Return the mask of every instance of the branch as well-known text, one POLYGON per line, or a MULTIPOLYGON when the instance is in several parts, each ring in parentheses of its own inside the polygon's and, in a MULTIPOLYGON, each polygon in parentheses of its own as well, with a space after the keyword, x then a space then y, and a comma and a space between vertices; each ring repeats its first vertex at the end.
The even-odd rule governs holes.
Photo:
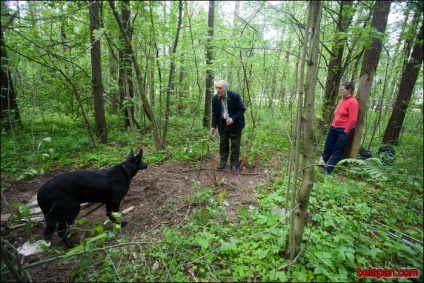
MULTIPOLYGON (((309 240, 311 235, 311 231, 310 231, 307 242, 305 246, 303 248, 296 256, 293 260, 293 261, 287 264, 276 269, 274 269, 274 271, 278 271, 284 269, 293 265, 296 264, 300 256, 304 251, 308 245, 309 244, 309 240)), ((298 206, 297 204, 296 208, 298 206)))
POLYGON ((29 281, 27 282, 32 282, 32 281, 28 274, 24 270, 19 260, 19 257, 17 251, 14 246, 10 244, 7 240, 1 238, 1 257, 4 262, 9 270, 10 271, 4 272, 2 272, 2 276, 11 273, 14 278, 19 282, 25 282, 25 279, 29 281), (5 246, 7 246, 13 250, 13 255, 7 250, 5 246), (18 270, 15 270, 12 260, 18 266, 18 270), (20 273, 22 273, 27 277, 23 278, 20 273))
MULTIPOLYGON (((129 242, 127 243, 123 243, 109 246, 101 248, 97 248, 92 250, 86 250, 75 253, 69 256, 66 256, 66 254, 54 256, 40 261, 29 264, 24 265, 20 266, 24 269, 30 268, 56 260, 67 258, 75 257, 76 256, 87 253, 101 251, 106 251, 109 249, 116 248, 124 246, 136 245, 145 244, 151 244, 155 245, 155 243, 149 242, 129 242)), ((6 275, 10 273, 11 272, 3 272, 1 276, 6 275)))
POLYGON ((278 271, 284 269, 285 269, 297 263, 298 260, 301 254, 303 253, 307 246, 307 244, 306 244, 303 249, 299 252, 292 262, 289 263, 276 269, 274 269, 274 271, 278 271))

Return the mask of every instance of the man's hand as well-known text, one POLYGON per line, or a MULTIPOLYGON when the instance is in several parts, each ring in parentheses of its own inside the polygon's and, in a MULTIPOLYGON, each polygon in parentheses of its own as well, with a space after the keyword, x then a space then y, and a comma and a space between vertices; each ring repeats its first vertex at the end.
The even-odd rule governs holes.
POLYGON ((210 134, 213 135, 215 134, 215 128, 211 128, 210 130, 210 134))
POLYGON ((232 118, 230 117, 226 119, 226 125, 228 126, 233 124, 234 122, 232 118))

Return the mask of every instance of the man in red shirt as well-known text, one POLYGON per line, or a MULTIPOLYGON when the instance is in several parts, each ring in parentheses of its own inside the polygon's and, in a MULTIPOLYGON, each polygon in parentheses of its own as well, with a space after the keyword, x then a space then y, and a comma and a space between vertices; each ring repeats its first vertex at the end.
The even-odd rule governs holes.
POLYGON ((353 82, 347 82, 342 85, 340 91, 342 98, 338 104, 336 110, 335 115, 325 142, 324 152, 322 154, 319 161, 319 165, 323 165, 327 164, 326 168, 323 170, 323 174, 330 174, 338 162, 341 160, 345 146, 350 137, 353 135, 357 120, 359 108, 359 103, 353 96, 354 86, 353 82))

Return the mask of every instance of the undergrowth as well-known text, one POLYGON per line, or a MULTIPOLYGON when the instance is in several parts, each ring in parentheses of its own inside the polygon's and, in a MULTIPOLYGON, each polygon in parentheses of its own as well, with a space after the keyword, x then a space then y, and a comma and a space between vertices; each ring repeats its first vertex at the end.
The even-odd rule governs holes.
MULTIPOLYGON (((416 242, 412 245, 404 244, 401 233, 396 233, 398 238, 391 236, 387 227, 393 228, 416 239, 422 239, 422 193, 409 203, 409 191, 407 187, 398 187, 392 180, 384 181, 384 186, 378 188, 363 181, 344 176, 338 177, 319 175, 313 190, 309 208, 312 215, 308 221, 303 244, 306 248, 298 263, 289 267, 277 270, 290 262, 285 255, 288 228, 285 223, 286 214, 281 214, 272 209, 280 206, 284 203, 283 186, 257 187, 258 207, 240 208, 238 223, 230 222, 225 213, 225 189, 215 196, 211 188, 201 188, 195 183, 197 191, 190 199, 195 208, 184 225, 175 227, 164 226, 161 237, 154 239, 137 238, 132 239, 133 245, 120 248, 119 253, 114 249, 101 255, 91 254, 96 265, 91 267, 90 272, 76 273, 75 281, 191 281, 195 282, 216 281, 289 281, 299 282, 320 281, 358 281, 357 268, 406 269, 422 268, 423 264, 423 245, 416 242)), ((381 281, 392 281, 382 277, 381 281)))
MULTIPOLYGON (((322 175, 318 169, 310 201, 308 217, 302 247, 304 251, 297 263, 291 265, 287 256, 288 214, 276 209, 284 206, 287 180, 282 173, 269 168, 276 177, 274 183, 268 186, 260 185, 256 188, 258 203, 254 206, 240 208, 237 222, 230 221, 226 214, 227 197, 225 183, 219 193, 194 181, 196 193, 190 196, 190 204, 193 208, 187 218, 179 225, 165 225, 156 237, 146 238, 143 234, 129 240, 118 230, 112 232, 98 223, 76 223, 77 227, 83 226, 89 231, 81 240, 80 245, 67 253, 66 257, 77 257, 77 266, 71 275, 73 281, 192 281, 196 282, 215 281, 358 281, 357 269, 375 268, 392 269, 423 268, 423 221, 422 138, 404 133, 402 145, 395 147, 397 157, 392 164, 385 164, 376 156, 366 160, 350 159, 336 167, 333 175, 322 175), (113 237, 118 238, 118 244, 113 247, 105 247, 106 240, 113 237)), ((2 152, 2 191, 8 189, 7 178, 32 178, 55 167, 102 168, 122 161, 131 149, 132 136, 129 130, 119 130, 121 122, 117 117, 110 117, 109 144, 91 144, 80 121, 72 121, 62 117, 60 121, 34 123, 31 131, 1 132, 2 152)), ((195 126, 188 132, 171 132, 167 151, 155 151, 152 145, 152 137, 142 132, 137 132, 138 141, 146 153, 144 162, 159 163, 166 159, 195 162, 207 154, 218 151, 217 145, 204 129, 195 126)), ((249 151, 250 162, 256 161, 266 164, 269 159, 288 153, 288 139, 281 140, 281 133, 260 131, 248 126, 245 135, 255 137, 243 144, 242 151, 249 151)), ((184 119, 175 119, 170 122, 176 127, 184 123, 184 119)), ((262 128, 271 129, 273 121, 266 123, 264 118, 262 128)), ((49 250, 51 255, 64 254, 59 250, 49 250)), ((398 282, 409 280, 397 277, 398 282)), ((393 281, 383 277, 380 281, 393 281)))

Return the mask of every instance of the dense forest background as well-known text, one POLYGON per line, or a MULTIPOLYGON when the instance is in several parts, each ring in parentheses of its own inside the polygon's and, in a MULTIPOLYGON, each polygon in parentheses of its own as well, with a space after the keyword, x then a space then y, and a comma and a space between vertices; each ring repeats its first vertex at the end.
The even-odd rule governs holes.
MULTIPOLYGON (((210 100, 213 93, 213 79, 228 79, 231 88, 241 93, 249 110, 246 114, 254 128, 259 120, 258 109, 267 108, 273 113, 290 109, 297 102, 303 44, 305 35, 305 14, 308 2, 187 2, 121 1, 118 8, 111 2, 5 2, 3 4, 2 25, 3 91, 10 91, 2 96, 2 128, 54 115, 83 120, 91 143, 106 142, 109 129, 105 114, 122 114, 124 125, 138 130, 154 136, 156 150, 166 150, 169 125, 175 117, 186 116, 192 119, 193 127, 201 123, 207 128, 210 123, 210 100)), ((382 17, 380 27, 372 26, 374 3, 370 1, 346 1, 338 2, 328 1, 322 8, 317 64, 317 85, 315 95, 317 135, 319 141, 331 121, 340 83, 351 80, 359 86, 361 76, 366 72, 373 73, 363 112, 369 115, 379 115, 377 125, 366 124, 367 134, 381 138, 386 142, 397 143, 401 135, 403 121, 409 112, 422 109, 422 87, 422 76, 418 76, 423 58, 411 58, 414 46, 419 44, 422 21, 422 8, 419 2, 394 2, 382 17), (410 78, 412 87, 405 88, 400 79, 407 70, 407 64, 412 60, 416 61, 416 76, 410 78), (375 63, 363 61, 364 55, 376 39, 383 42, 373 57, 377 59, 375 63), (402 105, 403 114, 394 113, 392 107, 397 103, 402 105), (397 133, 389 133, 393 125, 399 128, 397 133), (366 71, 368 63, 372 72, 366 71)))
MULTIPOLYGON (((370 260, 354 261, 350 247, 337 253, 338 264, 330 263, 335 258, 325 249, 311 253, 323 260, 324 265, 299 265, 293 272, 281 271, 265 276, 268 262, 252 276, 224 269, 196 271, 195 278, 173 274, 173 281, 203 278, 214 280, 286 280, 290 278, 301 281, 332 280, 353 280, 346 274, 361 264, 389 267, 422 267, 422 239, 422 218, 423 128, 423 3, 418 1, 81 1, 1 1, 1 158, 2 192, 8 189, 8 179, 28 180, 46 173, 52 168, 102 168, 120 161, 131 148, 144 148, 147 162, 159 164, 167 160, 196 162, 206 154, 205 143, 210 152, 218 152, 217 141, 208 134, 211 120, 211 100, 214 94, 214 80, 227 79, 230 89, 240 93, 246 106, 246 127, 243 133, 242 150, 244 164, 266 166, 277 160, 278 168, 268 168, 275 179, 271 186, 283 195, 283 199, 267 192, 261 198, 278 200, 291 213, 290 234, 285 234, 277 246, 293 264, 298 262, 304 241, 305 217, 321 201, 314 194, 322 180, 316 164, 339 97, 339 86, 346 81, 355 81, 355 94, 361 104, 356 134, 346 150, 347 162, 335 172, 369 188, 393 188, 393 195, 404 195, 405 213, 402 224, 396 219, 385 222, 421 241, 408 251, 399 252, 389 264, 383 264, 387 258, 376 254, 388 251, 382 247, 373 249, 370 260), (391 145, 396 151, 396 159, 393 164, 377 154, 381 145, 391 145), (372 153, 370 160, 356 159, 361 148, 372 153)), ((159 272, 154 276, 139 277, 143 280, 171 280, 159 272)), ((378 202, 388 210, 395 198, 390 196, 378 202)), ((335 179, 323 187, 330 190, 347 180, 335 179)), ((237 253, 230 249, 223 253, 230 258, 236 258, 237 253)), ((399 251, 402 242, 385 248, 399 251)), ((359 217, 366 215, 361 207, 359 217)), ((169 232, 164 237, 177 237, 169 232)))

